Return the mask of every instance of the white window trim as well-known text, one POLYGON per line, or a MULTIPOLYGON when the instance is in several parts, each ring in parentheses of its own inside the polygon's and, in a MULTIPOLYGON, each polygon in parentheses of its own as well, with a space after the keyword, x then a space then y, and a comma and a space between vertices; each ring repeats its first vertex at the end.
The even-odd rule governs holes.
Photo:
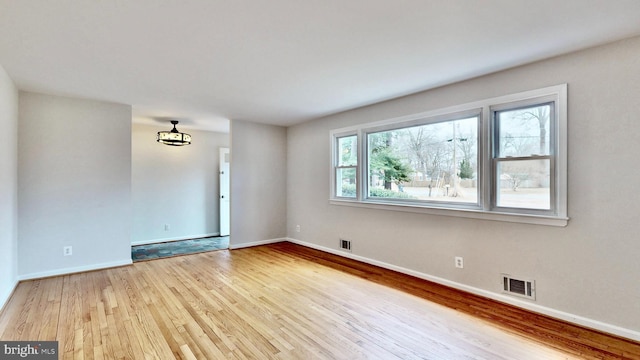
POLYGON ((398 211, 467 218, 555 226, 566 226, 569 219, 567 213, 567 192, 568 188, 567 173, 567 83, 554 86, 497 97, 425 112, 330 131, 331 156, 330 165, 330 204, 393 211, 398 211), (479 195, 479 209, 462 206, 457 207, 448 203, 413 203, 405 201, 381 200, 366 198, 364 192, 365 188, 362 184, 363 172, 365 168, 362 155, 366 153, 366 134, 374 129, 392 128, 429 118, 448 117, 452 114, 477 111, 480 109, 479 148, 480 163, 478 169, 478 177, 482 185, 479 195), (556 104, 556 120, 554 138, 556 145, 556 177, 555 215, 544 215, 522 212, 505 212, 491 208, 491 151, 490 146, 492 109, 497 108, 509 103, 521 102, 544 97, 553 99, 556 104), (335 181, 336 138, 358 134, 358 169, 356 177, 356 198, 335 197, 336 186, 335 181))

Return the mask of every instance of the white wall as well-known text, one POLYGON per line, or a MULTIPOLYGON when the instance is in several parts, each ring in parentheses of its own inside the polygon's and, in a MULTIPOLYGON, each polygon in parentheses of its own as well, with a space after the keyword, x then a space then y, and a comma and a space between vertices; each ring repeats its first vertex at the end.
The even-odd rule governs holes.
POLYGON ((131 106, 25 92, 20 92, 19 101, 18 183, 18 272, 21 279, 131 263, 130 246, 131 222, 131 106), (63 246, 73 246, 73 256, 63 256, 63 246))
POLYGON ((230 134, 194 130, 182 128, 178 125, 179 130, 192 135, 192 145, 177 147, 160 144, 156 140, 156 132, 170 130, 172 125, 168 123, 162 127, 134 124, 132 128, 132 184, 133 222, 132 243, 137 244, 214 235, 219 235, 219 147, 229 147, 230 134), (169 230, 165 232, 165 224, 169 224, 169 230))
POLYGON ((18 91, 13 82, 3 68, 0 65, 0 191, 0 309, 5 304, 17 282, 17 215, 18 211, 17 188, 17 173, 18 119, 18 91))
POLYGON ((287 130, 283 127, 259 124, 243 121, 234 120, 231 124, 231 214, 230 248, 237 248, 286 237, 286 176, 287 162, 286 144, 287 130))
POLYGON ((531 304, 524 300, 519 304, 558 315, 640 340, 640 288, 637 280, 640 273, 638 230, 640 180, 640 38, 634 38, 394 100, 347 112, 292 127, 288 129, 288 187, 287 220, 289 236, 315 246, 337 251, 339 236, 352 240, 353 255, 403 268, 497 296, 501 291, 500 273, 504 273, 537 280, 537 301, 531 304), (568 83, 569 109, 569 224, 566 228, 511 223, 329 205, 330 167, 329 129, 385 119, 553 85, 568 83), (454 256, 464 256, 465 269, 454 268, 454 256), (300 224, 302 231, 295 233, 295 224, 300 224))

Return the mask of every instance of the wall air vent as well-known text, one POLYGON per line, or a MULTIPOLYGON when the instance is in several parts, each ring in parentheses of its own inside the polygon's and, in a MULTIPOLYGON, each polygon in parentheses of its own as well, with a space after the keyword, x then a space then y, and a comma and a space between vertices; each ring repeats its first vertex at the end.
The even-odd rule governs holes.
POLYGON ((508 294, 535 300, 535 281, 532 280, 518 279, 506 274, 502 274, 503 292, 508 294))
POLYGON ((342 239, 340 239, 340 249, 346 250, 350 252, 351 252, 351 241, 342 239))

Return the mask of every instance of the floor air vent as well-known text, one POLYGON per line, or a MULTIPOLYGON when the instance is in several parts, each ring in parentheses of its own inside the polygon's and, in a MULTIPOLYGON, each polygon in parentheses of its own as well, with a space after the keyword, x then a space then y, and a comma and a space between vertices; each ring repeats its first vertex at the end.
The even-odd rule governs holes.
POLYGON ((351 241, 342 239, 340 239, 340 248, 344 250, 351 251, 351 241))
POLYGON ((509 294, 535 300, 535 281, 531 280, 517 279, 510 276, 511 275, 502 274, 503 284, 503 291, 509 294))

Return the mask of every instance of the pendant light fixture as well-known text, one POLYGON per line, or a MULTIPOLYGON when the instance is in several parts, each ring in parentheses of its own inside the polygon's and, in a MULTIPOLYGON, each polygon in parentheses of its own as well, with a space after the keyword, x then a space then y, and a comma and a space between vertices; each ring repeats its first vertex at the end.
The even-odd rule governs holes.
POLYGON ((176 128, 176 126, 179 122, 176 120, 172 120, 173 128, 171 131, 159 131, 157 134, 157 142, 172 146, 180 146, 187 145, 191 144, 191 135, 185 133, 179 132, 176 128))

